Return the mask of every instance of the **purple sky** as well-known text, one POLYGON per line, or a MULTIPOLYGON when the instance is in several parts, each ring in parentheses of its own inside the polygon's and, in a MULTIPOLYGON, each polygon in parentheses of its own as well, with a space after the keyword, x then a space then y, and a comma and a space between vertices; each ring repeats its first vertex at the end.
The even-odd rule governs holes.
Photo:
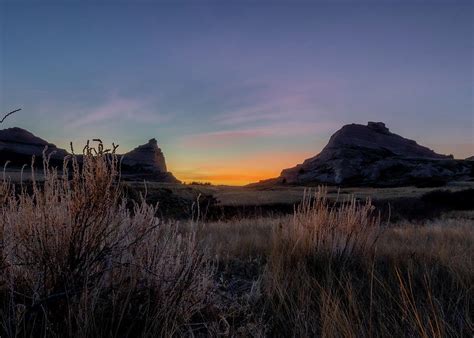
POLYGON ((0 0, 0 111, 21 107, 23 111, 5 125, 23 127, 61 146, 66 146, 71 140, 80 145, 88 138, 100 137, 106 141, 119 143, 123 152, 156 136, 168 160, 170 170, 184 180, 197 179, 228 183, 243 183, 278 174, 281 170, 319 152, 333 132, 348 123, 365 123, 369 120, 384 121, 392 131, 415 140, 442 153, 451 153, 462 158, 474 154, 473 97, 473 2, 435 1, 198 1, 16 1, 0 0))

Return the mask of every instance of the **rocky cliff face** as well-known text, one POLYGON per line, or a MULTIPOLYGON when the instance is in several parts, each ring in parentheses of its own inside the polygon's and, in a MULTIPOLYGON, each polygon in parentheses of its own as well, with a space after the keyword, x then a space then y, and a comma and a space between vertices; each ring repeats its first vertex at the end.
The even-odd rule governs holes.
POLYGON ((6 129, 0 130, 0 161, 2 165, 5 161, 10 161, 14 165, 30 164, 32 155, 36 157, 41 158, 47 146, 46 154, 51 156, 52 161, 62 161, 63 159, 68 153, 63 149, 58 148, 54 145, 34 135, 26 130, 19 128, 10 128, 6 129))
MULTIPOLYGON (((39 159, 42 157, 45 147, 47 147, 46 154, 51 156, 51 160, 54 165, 62 165, 63 158, 68 155, 67 151, 59 148, 54 145, 44 140, 21 128, 11 128, 0 130, 0 166, 3 166, 8 161, 10 166, 19 167, 31 164, 31 159, 33 155, 39 159)), ((160 182, 179 182, 167 169, 164 156, 155 139, 151 139, 149 142, 136 148, 127 154, 122 155, 122 174, 125 179, 130 180, 146 180, 160 182)), ((80 155, 77 160, 81 161, 80 155)))
POLYGON ((47 154, 53 153, 52 157, 62 158, 68 154, 64 149, 57 148, 54 144, 49 143, 46 141, 21 128, 10 128, 8 129, 0 130, 0 151, 6 151, 29 155, 41 156, 46 146, 47 148, 47 154))
POLYGON ((395 155, 407 158, 440 159, 451 159, 454 157, 438 154, 428 148, 417 144, 414 140, 407 139, 390 132, 383 122, 368 122, 367 126, 356 124, 347 125, 343 127, 331 137, 328 144, 321 152, 320 157, 327 156, 331 157, 333 152, 345 147, 355 147, 367 149, 372 149, 376 151, 388 151, 395 155))
POLYGON ((167 170, 164 156, 161 150, 158 146, 156 139, 153 138, 148 141, 148 143, 141 145, 137 147, 131 151, 123 155, 122 164, 130 166, 138 166, 154 171, 163 172, 167 172, 167 170))
POLYGON ((131 151, 123 155, 122 162, 122 171, 126 180, 130 177, 137 179, 137 178, 157 181, 174 183, 179 182, 167 169, 165 158, 161 150, 158 146, 157 140, 153 138, 149 140, 146 144, 137 147, 131 151))
POLYGON ((334 134, 325 148, 317 155, 292 168, 283 170, 279 177, 266 183, 293 184, 367 185, 372 186, 397 186, 414 184, 421 185, 437 184, 456 179, 472 179, 473 164, 467 161, 459 160, 454 160, 452 156, 438 154, 426 147, 419 145, 414 141, 402 137, 389 131, 385 124, 380 122, 369 122, 367 126, 356 124, 346 125, 334 134))

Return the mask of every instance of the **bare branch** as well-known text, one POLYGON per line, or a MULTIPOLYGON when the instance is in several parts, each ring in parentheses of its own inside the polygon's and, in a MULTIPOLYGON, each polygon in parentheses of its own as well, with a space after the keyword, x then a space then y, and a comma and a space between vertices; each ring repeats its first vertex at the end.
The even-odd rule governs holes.
POLYGON ((18 109, 17 109, 8 113, 5 115, 4 116, 0 121, 0 123, 3 123, 6 118, 11 115, 23 109, 20 109, 22 108, 18 109))

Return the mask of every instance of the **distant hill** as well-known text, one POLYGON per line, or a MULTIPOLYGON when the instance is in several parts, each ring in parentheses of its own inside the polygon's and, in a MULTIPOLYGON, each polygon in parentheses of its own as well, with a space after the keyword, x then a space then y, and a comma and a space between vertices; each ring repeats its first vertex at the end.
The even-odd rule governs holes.
MULTIPOLYGON (((65 156, 70 155, 67 151, 56 146, 34 135, 28 131, 20 128, 0 129, 0 165, 3 167, 8 160, 8 167, 20 167, 24 165, 31 165, 32 156, 37 157, 37 163, 42 160, 43 153, 46 149, 45 155, 50 156, 52 165, 61 166, 65 156)), ((171 182, 175 183, 180 182, 167 170, 165 158, 155 139, 151 139, 148 143, 144 144, 125 154, 117 156, 122 157, 122 178, 130 180, 141 180, 145 179, 149 181, 164 182, 171 182)), ((80 155, 77 159, 81 160, 80 155)))
POLYGON ((63 158, 69 154, 63 149, 58 148, 54 145, 34 135, 26 130, 19 128, 9 128, 7 129, 0 130, 0 164, 3 164, 9 160, 11 165, 17 165, 30 164, 32 156, 40 158, 43 156, 44 151, 46 155, 50 155, 53 161, 58 160, 62 161, 63 158))
POLYGON ((370 122, 366 125, 354 124, 346 125, 332 135, 328 143, 318 155, 308 159, 292 168, 283 170, 278 178, 262 181, 253 185, 291 184, 296 185, 305 185, 320 184, 353 186, 392 186, 415 185, 441 185, 447 181, 473 178, 473 163, 465 160, 454 160, 452 155, 446 155, 438 154, 429 148, 419 145, 414 141, 393 133, 381 122, 370 122))

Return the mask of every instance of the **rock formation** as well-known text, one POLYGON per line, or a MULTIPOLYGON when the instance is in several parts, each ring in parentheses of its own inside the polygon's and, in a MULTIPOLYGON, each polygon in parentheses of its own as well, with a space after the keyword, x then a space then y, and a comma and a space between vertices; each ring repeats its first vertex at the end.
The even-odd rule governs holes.
POLYGON ((135 178, 148 179, 158 181, 175 183, 179 181, 170 173, 167 170, 165 158, 161 150, 158 146, 156 139, 152 138, 145 144, 137 147, 131 151, 123 155, 122 162, 122 172, 126 175, 123 177, 128 178, 128 172, 135 178))
POLYGON ((141 145, 137 147, 131 151, 123 155, 122 164, 130 166, 140 166, 146 169, 154 171, 163 172, 167 172, 167 170, 164 156, 161 150, 158 146, 156 139, 153 138, 148 141, 148 143, 141 145))
POLYGON ((367 126, 356 124, 347 125, 343 127, 331 137, 328 144, 322 151, 320 156, 332 156, 334 152, 346 147, 356 147, 378 151, 388 150, 395 155, 402 156, 406 158, 441 159, 452 159, 452 156, 441 155, 436 153, 432 150, 423 146, 419 145, 413 140, 407 139, 390 132, 383 122, 368 122, 367 126))
MULTIPOLYGON (((19 128, 0 129, 0 166, 3 166, 8 160, 9 166, 18 167, 31 164, 31 159, 33 155, 40 160, 46 147, 47 147, 46 154, 50 156, 52 164, 60 166, 64 158, 69 153, 65 150, 61 149, 23 129, 19 128)), ((131 180, 144 180, 160 182, 179 182, 167 169, 164 156, 155 139, 151 139, 148 143, 138 147, 130 152, 120 156, 122 157, 122 175, 124 179, 131 180)), ((81 161, 82 156, 78 156, 78 160, 81 161)))
POLYGON ((10 128, 6 129, 0 130, 0 161, 2 165, 5 161, 10 161, 12 165, 17 165, 30 164, 33 155, 36 157, 41 158, 45 150, 46 155, 50 155, 53 161, 62 161, 63 159, 68 153, 63 149, 58 148, 54 145, 34 135, 26 130, 19 128, 10 128))
POLYGON ((46 146, 48 148, 46 153, 55 153, 51 155, 57 158, 67 156, 67 152, 63 149, 59 149, 54 145, 34 135, 26 130, 19 128, 10 128, 6 129, 0 130, 0 151, 9 151, 27 155, 41 156, 46 146))
POLYGON ((324 149, 317 155, 292 168, 283 170, 278 178, 260 182, 260 184, 317 184, 373 186, 398 186, 414 184, 419 185, 431 185, 442 184, 450 180, 461 179, 472 179, 473 167, 472 163, 460 160, 454 160, 452 156, 438 154, 432 150, 391 132, 382 122, 369 122, 367 126, 356 124, 347 125, 343 127, 332 136, 324 149))

